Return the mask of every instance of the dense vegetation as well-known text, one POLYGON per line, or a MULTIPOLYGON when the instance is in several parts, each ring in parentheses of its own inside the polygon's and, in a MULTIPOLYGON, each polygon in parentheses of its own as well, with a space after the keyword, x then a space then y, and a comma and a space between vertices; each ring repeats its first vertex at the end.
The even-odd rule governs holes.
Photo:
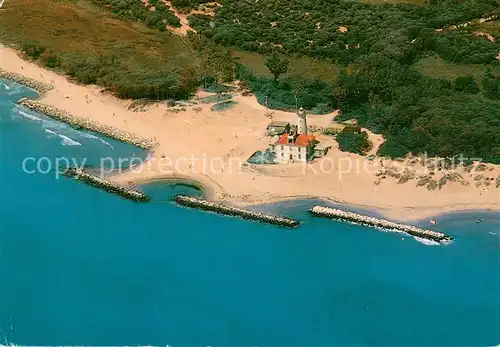
MULTIPOLYGON (((387 139, 378 152, 382 155, 401 156, 409 152, 445 156, 461 153, 467 156, 500 163, 500 107, 495 101, 500 99, 500 80, 491 69, 500 63, 495 59, 500 49, 500 45, 485 38, 477 38, 468 27, 453 28, 449 26, 498 13, 500 8, 497 0, 431 0, 422 5, 398 4, 371 5, 349 0, 326 1, 322 0, 260 0, 258 13, 253 1, 227 0, 217 9, 215 19, 200 15, 190 16, 190 22, 199 32, 217 43, 243 50, 254 51, 272 56, 278 52, 284 55, 307 55, 341 65, 340 73, 336 79, 318 82, 322 88, 302 89, 301 99, 294 98, 294 86, 304 81, 303 77, 293 76, 266 83, 255 83, 255 78, 249 78, 249 85, 258 97, 263 94, 276 100, 275 104, 296 105, 311 108, 313 103, 324 103, 342 110, 341 119, 355 118, 364 126, 383 134, 387 139), (467 73, 456 76, 450 81, 423 75, 412 66, 421 59, 435 54, 448 63, 479 64, 479 79, 467 73)), ((343 147, 361 153, 363 135, 347 133, 338 137, 343 147)))
POLYGON ((491 101, 471 95, 469 91, 457 92, 455 86, 450 82, 423 76, 408 68, 380 55, 372 55, 357 62, 362 68, 349 74, 342 73, 333 90, 343 110, 342 119, 357 118, 360 124, 383 134, 389 139, 380 147, 379 155, 402 156, 409 152, 418 153, 426 152, 430 155, 447 156, 462 153, 467 156, 495 162, 500 162, 500 106, 491 101))
POLYGON ((164 32, 166 29, 166 24, 176 27, 180 27, 180 21, 169 8, 169 7, 159 0, 149 0, 148 2, 149 6, 146 6, 137 0, 91 0, 95 3, 101 6, 105 6, 109 8, 122 19, 133 19, 145 23, 148 27, 157 29, 164 32))
POLYGON ((270 108, 274 109, 289 110, 295 110, 299 107, 303 107, 318 114, 329 113, 332 109, 332 101, 330 85, 316 77, 292 76, 275 80, 277 79, 257 76, 244 66, 238 65, 237 78, 244 81, 252 91, 261 105, 266 105, 270 108))
POLYGON ((354 129, 348 126, 349 127, 344 128, 340 133, 336 135, 336 139, 339 145, 339 149, 343 151, 356 153, 364 155, 372 148, 372 145, 368 138, 368 135, 366 131, 359 131, 359 129, 354 129))
POLYGON ((451 61, 469 61, 467 55, 472 53, 474 62, 491 62, 495 59, 497 45, 486 40, 476 40, 465 32, 459 31, 445 31, 436 35, 435 29, 451 24, 455 24, 493 13, 499 8, 496 0, 466 0, 459 2, 453 0, 433 1, 427 6, 418 6, 405 4, 376 6, 348 0, 260 0, 257 12, 254 0, 225 0, 222 7, 217 9, 215 19, 208 16, 196 15, 190 17, 190 24, 204 35, 212 38, 215 42, 236 47, 243 50, 256 51, 266 54, 278 48, 288 54, 301 54, 346 63, 352 62, 357 58, 368 53, 378 52, 401 62, 409 63, 424 50, 434 50, 451 61), (341 30, 342 25, 347 31, 341 30))
POLYGON ((212 2, 212 0, 172 0, 171 2, 172 6, 178 9, 185 10, 196 8, 200 5, 212 2))
POLYGON ((121 98, 142 98, 159 99, 188 97, 197 87, 198 79, 194 70, 194 60, 190 52, 178 37, 169 33, 151 30, 133 22, 120 20, 112 14, 97 7, 86 1, 23 0, 22 2, 8 2, 0 13, 0 42, 15 44, 28 56, 39 61, 46 66, 72 76, 76 81, 87 84, 94 83, 101 85, 121 98))

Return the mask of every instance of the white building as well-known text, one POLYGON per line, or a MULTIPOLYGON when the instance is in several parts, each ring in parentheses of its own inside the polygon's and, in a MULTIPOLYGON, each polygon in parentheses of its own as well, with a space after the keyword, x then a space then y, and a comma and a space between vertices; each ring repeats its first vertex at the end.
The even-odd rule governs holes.
POLYGON ((278 140, 270 145, 270 150, 276 154, 276 159, 278 163, 283 164, 298 162, 305 163, 313 158, 314 154, 314 148, 316 141, 314 136, 303 134, 287 134, 285 133, 280 136, 278 140))

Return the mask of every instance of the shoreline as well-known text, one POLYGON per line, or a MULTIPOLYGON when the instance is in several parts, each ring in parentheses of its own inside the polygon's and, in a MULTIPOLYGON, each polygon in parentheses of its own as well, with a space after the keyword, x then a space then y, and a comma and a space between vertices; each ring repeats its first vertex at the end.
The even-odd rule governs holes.
MULTIPOLYGON (((357 213, 373 217, 388 218, 394 222, 404 222, 413 225, 418 225, 428 223, 430 218, 437 220, 439 222, 445 221, 454 215, 468 215, 467 220, 473 220, 478 219, 472 214, 488 216, 485 218, 500 219, 500 215, 496 215, 497 211, 494 209, 457 209, 453 207, 446 209, 440 207, 430 207, 431 211, 433 209, 439 213, 423 211, 413 211, 414 218, 405 218, 389 217, 383 207, 349 203, 338 201, 328 198, 324 198, 313 196, 296 196, 282 197, 266 201, 244 202, 237 202, 230 200, 216 200, 216 194, 212 188, 204 185, 200 182, 188 176, 183 177, 178 176, 171 176, 159 177, 134 181, 135 186, 140 187, 151 184, 160 183, 165 183, 165 185, 184 185, 199 190, 205 200, 225 203, 229 206, 240 208, 248 208, 260 210, 270 207, 274 209, 282 209, 283 205, 295 203, 296 205, 312 206, 316 204, 322 204, 327 207, 340 208, 348 212, 357 213)), ((414 210, 410 207, 407 208, 414 210)))
MULTIPOLYGON (((55 88, 40 94, 37 102, 56 108, 74 116, 105 128, 110 128, 142 138, 157 139, 158 145, 151 153, 151 158, 147 163, 119 174, 108 177, 112 181, 123 184, 142 185, 161 181, 189 185, 201 190, 207 199, 239 207, 259 206, 303 200, 314 200, 351 208, 369 210, 389 219, 397 221, 418 221, 451 213, 473 213, 477 211, 500 212, 500 189, 492 186, 479 189, 473 186, 461 186, 457 183, 447 185, 441 190, 431 191, 423 187, 416 187, 410 183, 400 184, 393 180, 385 180, 379 185, 375 174, 363 172, 348 173, 343 177, 337 176, 338 171, 313 173, 300 171, 300 167, 293 164, 268 167, 257 166, 239 167, 237 173, 231 172, 230 159, 236 159, 244 163, 252 153, 267 147, 269 140, 265 135, 265 128, 269 121, 264 115, 265 108, 252 97, 234 96, 237 106, 221 112, 210 111, 211 104, 198 103, 194 97, 184 110, 174 110, 161 103, 154 104, 141 112, 136 112, 128 107, 130 102, 105 94, 97 86, 82 86, 73 83, 66 78, 23 59, 12 48, 0 48, 5 58, 2 68, 5 72, 21 75, 44 84, 48 79, 55 88), (180 158, 191 155, 222 160, 222 171, 207 173, 200 169, 202 165, 198 163, 192 167, 186 163, 178 171, 167 174, 161 170, 161 158, 180 158)), ((358 165, 363 164, 366 158, 353 154, 340 152, 334 144, 327 158, 333 160, 347 159, 358 165)), ((319 127, 328 125, 335 114, 309 116, 311 124, 319 127)), ((287 112, 273 110, 273 119, 293 121, 295 114, 287 112)), ((321 158, 306 166, 307 170, 315 171, 325 162, 321 158)), ((493 174, 500 174, 500 168, 492 166, 493 174)), ((330 137, 320 136, 322 141, 329 141, 330 137)))
POLYGON ((52 84, 41 82, 35 79, 17 73, 13 73, 0 68, 0 79, 7 79, 31 89, 36 92, 40 97, 44 93, 54 89, 54 87, 52 84))

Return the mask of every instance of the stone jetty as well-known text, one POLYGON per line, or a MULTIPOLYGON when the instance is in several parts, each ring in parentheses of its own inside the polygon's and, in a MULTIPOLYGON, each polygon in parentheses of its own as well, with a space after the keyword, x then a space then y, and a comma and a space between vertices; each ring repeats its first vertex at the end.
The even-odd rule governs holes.
POLYGON ((40 94, 54 89, 53 85, 29 78, 22 75, 10 72, 0 68, 0 79, 7 79, 26 86, 35 90, 40 94))
POLYGON ((128 188, 123 187, 115 183, 106 180, 98 176, 90 174, 83 170, 78 168, 71 167, 64 170, 63 173, 66 176, 81 181, 90 185, 121 196, 134 201, 141 202, 145 202, 151 200, 148 196, 141 192, 128 188))
POLYGON ((214 212, 221 214, 240 217, 244 219, 253 220, 285 227, 295 227, 299 225, 298 221, 289 218, 265 214, 260 212, 252 211, 229 206, 222 204, 188 196, 178 195, 173 199, 179 204, 184 206, 191 207, 214 212))
POLYGON ((59 121, 64 122, 76 128, 81 128, 102 134, 109 137, 132 145, 149 151, 158 145, 154 140, 145 138, 123 131, 111 126, 104 125, 95 121, 85 118, 76 116, 68 112, 46 104, 27 98, 21 98, 16 103, 31 110, 41 113, 49 117, 59 121))
POLYGON ((319 206, 315 206, 309 211, 316 216, 327 217, 335 220, 339 220, 361 225, 378 228, 378 229, 404 233, 421 238, 427 239, 441 243, 447 243, 451 241, 451 237, 441 233, 426 229, 419 228, 414 226, 391 222, 383 219, 376 218, 332 208, 319 206))

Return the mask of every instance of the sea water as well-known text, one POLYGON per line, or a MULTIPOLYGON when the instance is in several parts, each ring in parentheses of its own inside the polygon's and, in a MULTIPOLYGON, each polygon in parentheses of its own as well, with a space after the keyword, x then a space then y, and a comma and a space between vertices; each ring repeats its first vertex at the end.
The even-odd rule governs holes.
POLYGON ((315 202, 298 201, 258 208, 300 219, 302 226, 295 229, 286 229, 179 207, 170 201, 173 194, 201 194, 193 188, 155 183, 141 188, 153 197, 151 203, 139 204, 66 178, 56 179, 56 172, 28 174, 22 167, 24 158, 61 157, 88 158, 89 166, 98 165, 103 157, 145 157, 140 150, 93 133, 78 131, 35 113, 14 106, 13 102, 23 96, 36 97, 35 92, 8 81, 8 90, 0 81, 0 343, 26 345, 315 345, 498 345, 500 341, 500 223, 498 215, 477 213, 444 216, 434 228, 456 238, 449 246, 428 246, 402 234, 378 232, 374 229, 310 217, 306 209, 315 202), (474 223, 477 217, 485 218, 481 224, 474 223))

